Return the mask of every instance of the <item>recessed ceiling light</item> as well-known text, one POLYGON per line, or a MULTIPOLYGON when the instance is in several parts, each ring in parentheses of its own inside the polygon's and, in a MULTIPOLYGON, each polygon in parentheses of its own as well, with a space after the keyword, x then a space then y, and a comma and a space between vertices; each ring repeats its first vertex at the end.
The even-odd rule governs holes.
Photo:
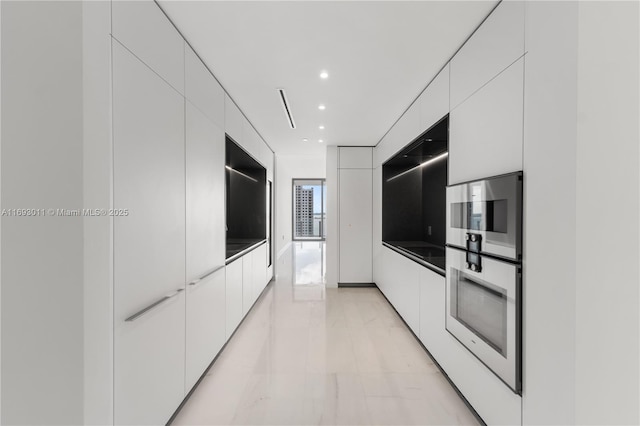
POLYGON ((304 142, 308 142, 308 139, 307 138, 303 138, 302 141, 304 142))
POLYGON ((324 104, 320 104, 318 107, 319 110, 325 110, 326 108, 324 104))
POLYGON ((320 74, 320 78, 322 79, 326 79, 330 76, 329 75, 327 71, 322 71, 320 74))
POLYGON ((323 143, 324 141, 321 139, 318 140, 319 143, 323 143))
POLYGON ((325 126, 324 125, 320 125, 319 128, 320 130, 324 130, 325 128, 325 126))

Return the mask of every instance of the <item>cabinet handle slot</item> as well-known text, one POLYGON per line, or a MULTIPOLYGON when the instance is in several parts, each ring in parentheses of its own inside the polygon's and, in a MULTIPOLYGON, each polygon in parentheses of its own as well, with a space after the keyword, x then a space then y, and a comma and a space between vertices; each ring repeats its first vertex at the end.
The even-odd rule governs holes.
POLYGON ((173 293, 165 296, 148 306, 127 318, 124 322, 132 322, 139 318, 158 306, 180 294, 185 289, 180 288, 173 293))
POLYGON ((194 280, 189 283, 190 286, 195 286, 197 285, 203 280, 216 272, 217 272, 223 268, 225 266, 221 266, 219 267, 218 267, 209 272, 208 272, 197 279, 194 280))

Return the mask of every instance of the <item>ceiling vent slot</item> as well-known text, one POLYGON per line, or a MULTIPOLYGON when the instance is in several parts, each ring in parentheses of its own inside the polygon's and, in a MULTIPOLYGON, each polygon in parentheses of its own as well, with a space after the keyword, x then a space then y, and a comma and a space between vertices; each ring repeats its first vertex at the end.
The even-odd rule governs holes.
POLYGON ((277 89, 279 94, 280 99, 285 113, 289 124, 292 129, 296 128, 295 124, 287 98, 284 89, 277 89))

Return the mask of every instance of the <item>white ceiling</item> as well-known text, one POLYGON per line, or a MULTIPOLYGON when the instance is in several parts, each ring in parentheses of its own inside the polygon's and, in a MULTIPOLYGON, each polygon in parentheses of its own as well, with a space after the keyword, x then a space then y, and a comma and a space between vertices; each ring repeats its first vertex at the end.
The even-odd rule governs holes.
POLYGON ((497 0, 451 1, 193 1, 159 0, 160 5, 272 148, 277 154, 312 155, 324 153, 325 145, 375 145, 496 4, 497 0), (276 88, 285 88, 297 128, 289 128, 276 88), (330 72, 327 80, 318 78, 322 69, 330 72), (326 105, 325 112, 318 109, 320 102, 326 105), (326 130, 318 130, 322 123, 326 130))

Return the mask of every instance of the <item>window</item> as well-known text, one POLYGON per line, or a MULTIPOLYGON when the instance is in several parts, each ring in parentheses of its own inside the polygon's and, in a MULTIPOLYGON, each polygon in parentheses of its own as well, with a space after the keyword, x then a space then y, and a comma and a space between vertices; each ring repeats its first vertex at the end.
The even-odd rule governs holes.
POLYGON ((326 189, 325 179, 293 179, 293 210, 292 214, 293 224, 293 240, 324 240, 326 235, 325 231, 326 189))

